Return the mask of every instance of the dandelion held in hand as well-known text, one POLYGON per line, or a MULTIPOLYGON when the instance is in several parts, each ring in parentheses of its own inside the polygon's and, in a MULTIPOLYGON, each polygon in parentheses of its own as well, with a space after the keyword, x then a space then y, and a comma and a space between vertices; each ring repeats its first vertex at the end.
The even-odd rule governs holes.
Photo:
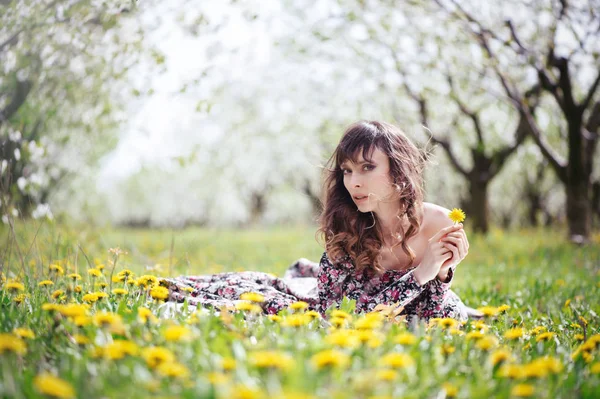
POLYGON ((448 215, 451 220, 455 223, 460 223, 464 221, 466 217, 466 215, 462 209, 458 208, 453 208, 449 213, 448 215))

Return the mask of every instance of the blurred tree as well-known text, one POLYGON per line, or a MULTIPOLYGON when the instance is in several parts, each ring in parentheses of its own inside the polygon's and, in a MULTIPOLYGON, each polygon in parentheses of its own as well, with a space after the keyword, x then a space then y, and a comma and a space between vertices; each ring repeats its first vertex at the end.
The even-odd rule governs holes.
MULTIPOLYGON (((468 183, 468 193, 462 205, 470 216, 471 224, 477 232, 487 232, 489 227, 489 212, 488 187, 514 152, 523 142, 527 135, 527 124, 522 118, 513 124, 514 112, 501 112, 497 96, 485 89, 486 83, 490 81, 489 70, 475 60, 465 59, 464 54, 470 50, 468 42, 447 44, 451 31, 446 30, 447 25, 431 12, 431 7, 418 2, 413 6, 406 2, 390 1, 375 5, 375 1, 345 0, 337 7, 332 4, 330 14, 310 26, 316 41, 338 44, 322 44, 309 51, 308 56, 328 57, 342 68, 353 62, 362 66, 364 86, 374 81, 381 91, 399 99, 406 93, 414 100, 417 112, 413 117, 407 116, 405 100, 392 101, 391 113, 401 126, 410 125, 410 120, 417 118, 425 128, 430 141, 440 146, 447 155, 451 165, 468 183), (466 160, 455 151, 452 144, 468 154, 466 160), (356 56, 352 60, 343 55, 349 48, 356 56), (509 123, 497 123, 502 118, 507 118, 509 123), (511 131, 511 138, 505 139, 507 130, 511 131), (410 21, 420 21, 416 25, 410 21)), ((526 96, 534 109, 540 92, 538 85, 532 85, 526 96)), ((310 9, 296 11, 302 15, 312 13, 310 9)))
POLYGON ((101 2, 56 0, 0 1, 0 155, 1 159, 0 212, 6 221, 7 214, 28 216, 36 213, 35 206, 44 204, 59 182, 71 174, 77 174, 81 166, 96 159, 115 144, 113 133, 119 116, 114 106, 121 94, 116 91, 117 83, 127 74, 129 67, 135 63, 140 50, 139 41, 142 34, 129 19, 128 30, 122 30, 121 20, 134 8, 135 1, 115 0, 101 2))
POLYGON ((504 2, 492 12, 483 12, 475 2, 459 2, 455 0, 436 0, 437 4, 450 16, 462 22, 465 30, 486 55, 488 62, 511 104, 527 123, 531 136, 565 187, 566 193, 566 210, 570 238, 573 242, 582 243, 588 240, 591 227, 593 203, 592 186, 593 161, 598 141, 600 122, 600 100, 597 95, 600 81, 600 2, 596 0, 578 1, 560 1, 504 2), (548 136, 534 115, 531 104, 524 94, 522 73, 528 73, 537 79, 537 83, 555 102, 563 117, 562 136, 566 145, 566 159, 558 154, 549 142, 548 136), (513 13, 518 8, 520 13, 513 13))
MULTIPOLYGON (((469 168, 465 167, 453 151, 449 140, 434 134, 430 129, 426 129, 432 142, 441 146, 445 151, 454 170, 467 180, 469 197, 463 200, 462 208, 469 214, 474 231, 478 232, 487 233, 489 228, 489 204, 488 195, 490 183, 499 173, 508 159, 523 142, 527 134, 527 125, 524 120, 520 119, 513 133, 514 139, 513 143, 499 148, 490 148, 489 142, 484 139, 484 129, 481 116, 482 111, 473 109, 462 100, 454 85, 452 76, 448 73, 447 77, 450 87, 450 99, 456 103, 459 111, 450 129, 457 131, 462 130, 457 121, 460 114, 469 118, 473 124, 477 139, 474 145, 469 148, 473 165, 469 168)), ((406 90, 413 99, 418 103, 422 123, 426 127, 431 125, 429 118, 430 113, 424 95, 415 93, 406 83, 406 90)), ((534 87, 526 93, 526 98, 534 104, 539 93, 538 87, 534 87)), ((450 133, 446 132, 445 137, 451 137, 450 133)), ((532 105, 532 113, 535 106, 532 105)))

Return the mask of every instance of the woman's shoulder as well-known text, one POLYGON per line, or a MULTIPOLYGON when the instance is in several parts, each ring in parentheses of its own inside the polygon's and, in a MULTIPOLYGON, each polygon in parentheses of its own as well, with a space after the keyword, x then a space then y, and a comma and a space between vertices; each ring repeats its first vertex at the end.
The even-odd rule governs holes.
POLYGON ((453 222, 448 215, 450 210, 442 206, 433 203, 423 202, 423 217, 422 230, 424 235, 429 239, 440 230, 453 224, 453 222))

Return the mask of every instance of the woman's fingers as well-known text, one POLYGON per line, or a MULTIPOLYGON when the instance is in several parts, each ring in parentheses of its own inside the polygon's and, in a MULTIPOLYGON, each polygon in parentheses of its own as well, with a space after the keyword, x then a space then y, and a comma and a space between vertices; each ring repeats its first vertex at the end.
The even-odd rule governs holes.
POLYGON ((445 243, 447 244, 444 244, 447 249, 449 249, 452 253, 453 258, 459 261, 461 260, 459 252, 457 247, 449 243, 445 243))
POLYGON ((455 224, 442 229, 435 234, 429 241, 432 242, 438 242, 445 234, 462 229, 462 224, 455 224))
POLYGON ((462 235, 460 235, 460 238, 448 235, 441 239, 442 242, 450 243, 454 244, 459 250, 459 253, 462 259, 465 257, 468 251, 468 244, 469 243, 465 242, 465 237, 462 235))

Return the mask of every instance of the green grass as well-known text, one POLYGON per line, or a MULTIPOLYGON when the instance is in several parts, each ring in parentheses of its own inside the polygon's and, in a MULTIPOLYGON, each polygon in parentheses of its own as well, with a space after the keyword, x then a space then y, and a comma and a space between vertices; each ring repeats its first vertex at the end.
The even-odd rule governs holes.
POLYGON ((600 386, 598 346, 572 358, 582 341, 599 333, 600 293, 600 235, 595 234, 591 244, 580 248, 566 242, 564 230, 492 231, 488 236, 469 235, 470 253, 457 270, 452 289, 471 307, 510 305, 507 312, 485 320, 486 327, 470 323, 460 328, 466 335, 478 329, 498 343, 489 351, 477 348, 474 340, 438 328, 425 329, 423 324, 414 333, 418 342, 402 347, 393 340, 405 328, 388 321, 373 330, 365 344, 354 348, 340 348, 340 353, 348 355, 351 362, 338 368, 318 368, 311 359, 320 351, 332 348, 323 337, 331 333, 319 319, 297 328, 286 327, 263 316, 234 313, 230 317, 210 315, 194 316, 190 322, 187 315, 144 323, 139 320, 137 308, 146 307, 156 314, 158 304, 133 289, 124 298, 112 295, 91 305, 88 322, 78 327, 72 318, 40 309, 44 303, 57 303, 50 295, 56 288, 64 289, 63 302, 81 303, 86 292, 98 291, 85 271, 92 265, 105 264, 104 274, 109 276, 113 257, 108 250, 117 246, 129 253, 119 256, 115 272, 127 268, 138 274, 169 276, 248 270, 265 271, 281 275, 296 258, 304 257, 317 261, 324 250, 315 239, 315 227, 309 226, 243 230, 226 230, 191 228, 180 230, 107 229, 32 222, 16 224, 14 233, 5 226, 1 230, 2 276, 21 280, 28 296, 18 304, 4 282, 0 291, 0 333, 10 334, 0 337, 0 397, 42 397, 33 377, 46 371, 59 376, 73 388, 79 397, 151 396, 232 397, 245 386, 259 397, 302 393, 316 397, 368 397, 372 395, 393 395, 399 397, 434 397, 443 392, 444 382, 458 388, 457 397, 515 397, 520 383, 534 388, 533 397, 563 398, 599 396, 600 386), (491 353, 504 348, 512 354, 514 364, 524 365, 548 355, 558 360, 562 369, 547 376, 511 379, 500 376, 498 366, 490 365, 491 353), (151 345, 163 347, 175 354, 176 362, 191 374, 186 377, 165 377, 162 371, 148 364, 143 355, 151 345), (390 351, 408 354, 416 364, 401 368, 392 382, 383 380, 381 358, 390 351), (293 364, 288 370, 264 369, 251 362, 252 357, 264 349, 289 356, 293 364), (36 338, 25 340, 28 352, 20 355, 2 347, 17 327, 31 328, 36 338), (60 262, 71 271, 81 274, 82 293, 73 292, 74 282, 49 275, 48 264, 60 262), (106 348, 117 338, 133 343, 138 351, 120 360, 110 359, 106 348), (187 342, 170 342, 164 337, 170 324, 183 325, 194 339, 187 342), (102 328, 93 323, 93 316, 101 311, 122 319, 121 324, 102 328), (512 342, 503 336, 513 326, 525 329, 525 336, 512 342), (556 333, 547 341, 536 342, 535 326, 556 333), (220 368, 223 357, 237 360, 237 368, 227 371, 220 368), (69 339, 77 334, 90 340, 90 344, 78 345, 69 339), (50 288, 37 287, 38 282, 49 277, 56 283, 50 288), (441 347, 454 347, 454 353, 443 355, 441 347))

